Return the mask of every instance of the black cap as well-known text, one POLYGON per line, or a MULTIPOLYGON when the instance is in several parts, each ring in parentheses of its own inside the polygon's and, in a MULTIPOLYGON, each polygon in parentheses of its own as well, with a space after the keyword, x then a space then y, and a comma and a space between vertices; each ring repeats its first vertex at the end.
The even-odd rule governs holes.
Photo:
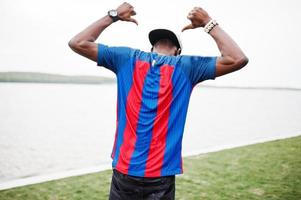
POLYGON ((181 46, 180 40, 179 40, 177 35, 171 31, 166 29, 153 29, 149 34, 149 38, 150 42, 154 47, 155 43, 162 39, 170 39, 178 49, 182 49, 182 44, 181 46))

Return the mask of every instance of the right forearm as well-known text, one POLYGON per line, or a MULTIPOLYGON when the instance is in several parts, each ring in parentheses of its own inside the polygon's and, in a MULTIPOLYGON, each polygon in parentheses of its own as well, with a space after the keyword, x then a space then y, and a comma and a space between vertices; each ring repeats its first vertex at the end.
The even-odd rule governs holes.
POLYGON ((77 53, 94 61, 98 60, 97 59, 97 54, 98 50, 97 49, 97 45, 95 42, 104 29, 108 27, 109 25, 113 23, 113 21, 110 16, 105 16, 92 24, 72 38, 68 43, 70 48, 77 53))
POLYGON ((85 42, 95 42, 96 40, 105 28, 106 28, 113 23, 113 21, 108 15, 100 19, 95 22, 79 33, 70 40, 69 44, 71 47, 77 44, 79 44, 85 42))
MULTIPOLYGON (((97 61, 98 55, 98 47, 96 43, 95 42, 104 29, 106 28, 113 23, 113 19, 108 15, 107 15, 92 24, 72 38, 68 43, 71 49, 77 53, 94 61, 97 61)), ((131 17, 137 13, 134 11, 134 7, 128 3, 125 2, 118 7, 116 11, 117 11, 119 20, 124 21, 132 22, 138 25, 137 21, 133 18, 131 17)))
MULTIPOLYGON (((106 28, 113 23, 113 19, 108 15, 105 16, 92 24, 74 37, 71 40, 69 44, 85 42, 95 42, 96 40, 105 28, 106 28)), ((116 10, 117 11, 119 20, 123 21, 127 21, 136 23, 138 25, 137 21, 133 18, 130 16, 136 15, 136 12, 134 11, 134 7, 128 3, 125 2, 119 6, 116 10)))

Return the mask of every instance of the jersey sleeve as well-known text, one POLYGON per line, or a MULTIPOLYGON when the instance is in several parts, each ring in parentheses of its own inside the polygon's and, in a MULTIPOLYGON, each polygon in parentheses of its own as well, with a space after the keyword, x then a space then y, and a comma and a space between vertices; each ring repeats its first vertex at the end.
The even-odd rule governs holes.
POLYGON ((213 57, 195 56, 182 56, 181 60, 181 64, 183 69, 187 75, 193 85, 195 85, 200 82, 210 79, 214 80, 216 75, 215 76, 216 70, 216 63, 217 57, 213 57))
POLYGON ((117 74, 119 70, 127 60, 129 60, 132 55, 132 49, 127 47, 110 47, 106 45, 102 44, 98 44, 97 64, 98 66, 102 66, 110 70, 116 74, 117 74))

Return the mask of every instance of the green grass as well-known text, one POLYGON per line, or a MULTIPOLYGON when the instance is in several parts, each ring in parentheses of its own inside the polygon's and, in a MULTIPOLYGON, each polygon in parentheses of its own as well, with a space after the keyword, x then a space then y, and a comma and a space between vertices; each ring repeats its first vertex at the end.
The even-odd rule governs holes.
MULTIPOLYGON (((176 199, 195 199, 218 200, 232 200, 236 199, 243 200, 301 200, 301 136, 292 138, 237 148, 195 156, 184 158, 184 175, 178 176, 176 182, 176 199)), ((108 194, 111 177, 111 170, 103 172, 69 178, 28 186, 8 190, 0 191, 0 200, 7 200, 78 200, 82 199, 89 200, 96 199, 94 200, 108 199, 108 194)))

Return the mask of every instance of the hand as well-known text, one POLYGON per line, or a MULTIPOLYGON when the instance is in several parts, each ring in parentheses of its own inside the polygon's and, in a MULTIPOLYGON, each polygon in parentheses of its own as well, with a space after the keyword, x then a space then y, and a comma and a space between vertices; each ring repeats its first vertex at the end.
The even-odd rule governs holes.
POLYGON ((195 7, 194 9, 190 11, 187 17, 190 21, 191 19, 191 24, 185 26, 182 30, 182 32, 189 29, 192 29, 200 27, 204 27, 211 19, 211 18, 206 11, 199 7, 195 7))
POLYGON ((134 11, 134 7, 128 3, 126 2, 124 2, 124 3, 120 5, 117 9, 118 15, 120 19, 120 20, 125 21, 132 22, 136 24, 137 26, 138 24, 138 22, 133 18, 130 17, 136 15, 136 12, 134 11))

